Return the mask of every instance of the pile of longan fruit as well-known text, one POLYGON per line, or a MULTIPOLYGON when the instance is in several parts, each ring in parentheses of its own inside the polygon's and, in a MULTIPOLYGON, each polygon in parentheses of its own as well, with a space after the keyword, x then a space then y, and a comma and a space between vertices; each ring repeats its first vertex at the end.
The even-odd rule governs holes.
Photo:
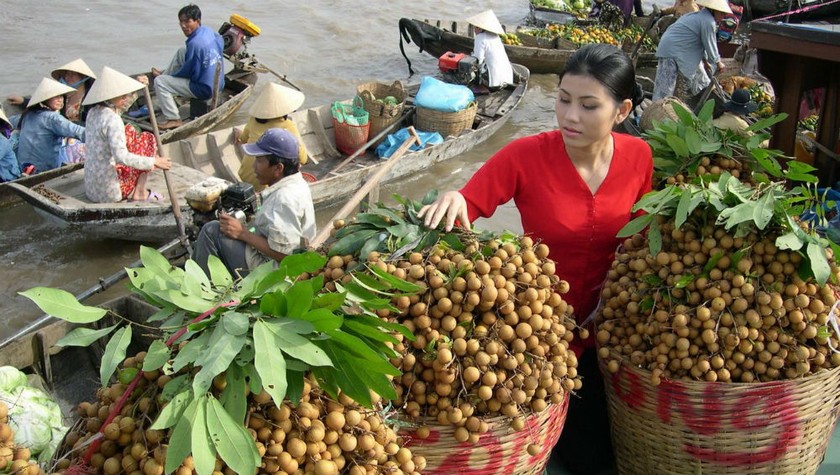
MULTIPOLYGON (((840 355, 831 350, 830 344, 839 349, 838 335, 828 329, 829 314, 837 298, 832 284, 818 285, 813 278, 802 279, 799 268, 803 258, 799 252, 776 248, 774 234, 737 236, 718 226, 685 224, 680 229, 664 219, 661 225, 662 251, 651 256, 646 238, 638 234, 625 240, 615 259, 602 292, 603 303, 597 318, 599 353, 609 372, 617 372, 623 363, 649 370, 652 384, 657 385, 663 379, 752 383, 797 378, 840 365, 840 355)), ((832 280, 840 276, 840 270, 830 257, 832 280)))
MULTIPOLYGON (((256 394, 248 392, 248 411, 245 423, 254 440, 262 461, 257 474, 296 475, 311 474, 322 475, 362 475, 380 473, 416 475, 425 467, 425 458, 413 455, 380 412, 365 409, 343 394, 334 402, 316 384, 306 379, 299 404, 293 405, 287 401, 276 405, 266 391, 256 394)), ((104 440, 90 459, 90 466, 98 472, 110 475, 121 473, 133 475, 163 475, 170 430, 161 431, 149 429, 165 403, 160 399, 161 391, 172 377, 153 371, 144 373, 140 384, 121 411, 103 430, 104 440)), ((98 391, 96 402, 83 402, 77 407, 81 420, 66 436, 62 453, 73 450, 58 461, 57 469, 64 471, 84 453, 87 441, 99 431, 112 406, 126 390, 126 384, 116 383, 98 391)), ((122 368, 141 368, 146 354, 142 352, 125 360, 122 368)), ((178 475, 192 474, 194 466, 192 456, 188 456, 174 472, 178 475)), ((233 471, 217 458, 214 474, 233 475, 233 471)), ((225 378, 223 373, 213 380, 213 391, 219 393, 224 387, 225 378)))
MULTIPOLYGON (((455 425, 454 438, 460 442, 477 442, 480 435, 489 429, 488 418, 506 417, 514 430, 522 430, 527 416, 546 410, 549 404, 561 404, 569 393, 582 387, 577 372, 577 359, 569 347, 575 328, 571 315, 572 309, 562 297, 569 285, 555 274, 556 264, 548 258, 548 247, 527 237, 508 241, 494 239, 487 242, 464 239, 465 248, 460 252, 447 245, 439 244, 424 252, 413 252, 395 259, 375 252, 365 257, 366 262, 399 278, 418 284, 422 289, 419 294, 394 296, 391 302, 397 311, 379 310, 379 317, 406 325, 416 338, 413 342, 396 335, 400 342, 393 347, 402 356, 391 361, 404 372, 395 380, 398 400, 394 403, 402 407, 405 417, 422 426, 416 433, 421 438, 428 432, 423 424, 455 425)), ((346 269, 356 264, 351 256, 333 256, 327 263, 325 279, 347 279, 346 269)))
POLYGON ((30 461, 31 453, 28 448, 19 446, 14 442, 14 432, 12 428, 8 423, 9 407, 4 403, 0 401, 0 473, 4 473, 26 475, 42 475, 45 473, 35 461, 30 461))

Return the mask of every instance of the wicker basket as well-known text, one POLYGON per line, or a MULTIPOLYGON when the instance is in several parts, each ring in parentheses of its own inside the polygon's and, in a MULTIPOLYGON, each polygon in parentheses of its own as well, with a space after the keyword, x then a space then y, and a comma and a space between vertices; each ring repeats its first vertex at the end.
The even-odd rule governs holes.
POLYGON ((622 475, 743 474, 815 474, 821 462, 837 418, 840 401, 840 367, 820 372, 801 379, 760 383, 716 383, 685 381, 663 381, 658 387, 650 384, 650 372, 624 363, 616 374, 608 374, 602 363, 618 469, 622 475))
POLYGON ((679 120, 673 108, 673 104, 679 104, 687 110, 691 110, 691 108, 678 98, 674 97, 669 97, 655 101, 648 105, 644 110, 641 116, 639 126, 642 132, 650 130, 654 127, 653 121, 679 120))
MULTIPOLYGON (((397 121, 402 115, 407 95, 403 85, 400 81, 395 81, 390 85, 374 82, 361 84, 357 88, 357 94, 362 100, 363 106, 369 113, 370 128, 369 133, 370 138, 374 137, 386 128, 397 121), (397 100, 397 104, 393 105, 389 105, 376 100, 381 99, 392 95, 397 100)), ((382 139, 373 144, 374 148, 382 139)))
POLYGON ((452 136, 456 136, 466 129, 471 129, 477 112, 477 105, 473 101, 468 107, 456 112, 443 112, 420 107, 416 107, 416 120, 415 124, 416 128, 423 131, 440 133, 443 137, 452 136))
POLYGON ((333 124, 336 148, 341 152, 347 155, 351 155, 364 146, 368 139, 370 126, 369 122, 364 125, 358 126, 340 122, 333 118, 333 124))
POLYGON ((429 423, 430 434, 426 439, 420 439, 412 436, 412 431, 400 434, 408 440, 407 445, 414 454, 421 455, 426 458, 426 468, 421 472, 425 475, 457 475, 469 473, 471 475, 532 475, 541 474, 562 431, 568 408, 568 395, 562 404, 553 404, 541 413, 529 416, 526 420, 525 428, 520 431, 513 431, 510 427, 510 420, 504 416, 488 419, 489 431, 481 435, 477 445, 467 442, 459 443, 454 438, 454 426, 445 426, 429 423), (532 443, 539 445, 540 451, 533 457, 527 453, 527 446, 532 443))

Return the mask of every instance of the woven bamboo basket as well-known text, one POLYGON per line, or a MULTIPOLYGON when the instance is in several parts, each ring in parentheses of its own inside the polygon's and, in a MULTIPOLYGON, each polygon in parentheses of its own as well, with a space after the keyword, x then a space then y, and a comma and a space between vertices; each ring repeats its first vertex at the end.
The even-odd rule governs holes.
POLYGON ((658 387, 650 383, 650 372, 625 363, 616 374, 609 374, 601 360, 607 394, 613 441, 619 473, 623 475, 746 474, 814 474, 819 467, 837 419, 840 402, 840 367, 819 372, 800 379, 759 383, 718 383, 663 380, 658 387))
POLYGON ((473 101, 468 107, 456 112, 443 112, 420 107, 416 107, 416 120, 415 124, 416 128, 423 131, 440 133, 442 137, 452 136, 456 136, 467 129, 471 129, 477 112, 477 105, 473 101))
POLYGON ((646 107, 641 116, 639 126, 642 132, 653 129, 653 121, 675 120, 679 120, 673 108, 673 104, 679 104, 689 111, 692 109, 677 97, 667 97, 653 102, 646 107))
POLYGON ((500 417, 488 419, 489 430, 480 436, 478 443, 458 442, 454 439, 455 427, 429 424, 430 434, 424 439, 417 438, 412 431, 406 431, 400 434, 407 439, 407 445, 414 454, 421 455, 426 458, 426 468, 421 472, 425 475, 531 475, 542 474, 553 447, 559 438, 565 421, 568 408, 568 395, 561 404, 551 404, 541 413, 533 414, 526 419, 524 428, 520 431, 513 431, 510 426, 510 418, 500 417), (539 452, 532 456, 527 453, 528 444, 538 444, 539 452))
MULTIPOLYGON (((369 137, 374 137, 386 128, 397 121, 402 115, 407 94, 402 83, 398 80, 389 85, 376 82, 363 83, 357 86, 357 95, 362 99, 365 110, 369 112, 369 118, 370 124, 369 137), (397 104, 393 105, 389 105, 378 101, 392 95, 397 100, 397 104)), ((383 140, 381 138, 377 143, 372 145, 375 146, 383 140)))

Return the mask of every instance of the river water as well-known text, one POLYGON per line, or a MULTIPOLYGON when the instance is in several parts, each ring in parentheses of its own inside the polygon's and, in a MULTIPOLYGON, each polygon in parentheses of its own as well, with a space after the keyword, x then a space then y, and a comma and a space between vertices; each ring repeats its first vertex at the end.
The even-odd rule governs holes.
MULTIPOLYGON (((288 78, 306 94, 305 108, 352 96, 358 83, 374 80, 390 83, 394 80, 413 81, 436 71, 436 60, 411 44, 404 46, 416 72, 412 78, 399 49, 398 21, 400 17, 461 19, 491 7, 504 24, 519 24, 528 13, 528 0, 487 0, 480 2, 449 0, 402 2, 383 0, 358 1, 318 0, 251 0, 202 3, 203 24, 216 30, 233 12, 244 16, 262 29, 261 35, 253 39, 248 49, 265 65, 288 78)), ((184 38, 178 27, 177 14, 181 4, 160 0, 129 2, 110 0, 87 2, 5 0, 0 11, 0 26, 4 44, 0 74, 0 95, 29 94, 52 69, 81 56, 96 72, 106 65, 127 73, 165 67, 184 38)), ((36 306, 16 293, 35 286, 58 287, 77 294, 138 258, 138 243, 88 240, 79 234, 58 227, 24 204, 0 211, 0 299, 2 299, 0 341, 40 315, 36 306)), ((499 132, 474 149, 407 180, 385 187, 381 195, 384 200, 393 192, 419 200, 429 189, 447 190, 460 187, 483 162, 512 139, 556 127, 553 108, 557 75, 533 76, 526 97, 499 132)), ((516 209, 505 205, 491 219, 479 221, 478 227, 522 231, 516 209)), ((244 123, 250 103, 246 104, 230 122, 244 123)), ((122 283, 91 303, 125 291, 122 283)), ((320 210, 319 221, 327 222, 332 210, 320 210)), ((261 82, 273 80, 271 75, 263 75, 261 82)))

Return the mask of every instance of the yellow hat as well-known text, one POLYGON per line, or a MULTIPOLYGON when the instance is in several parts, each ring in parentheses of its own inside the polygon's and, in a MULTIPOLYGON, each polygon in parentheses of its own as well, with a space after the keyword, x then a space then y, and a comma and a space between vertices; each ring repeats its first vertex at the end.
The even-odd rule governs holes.
POLYGON ((98 78, 89 91, 82 103, 84 105, 90 105, 100 103, 142 89, 144 84, 132 78, 109 67, 105 66, 100 73, 98 78))
POLYGON ((31 107, 55 97, 60 96, 75 91, 75 89, 50 78, 43 78, 36 89, 32 94, 27 107, 31 107))
POLYGON ((304 94, 296 90, 274 83, 268 83, 263 89, 250 110, 250 115, 259 119, 271 119, 285 116, 298 109, 303 103, 305 99, 304 94))
POLYGON ((729 3, 725 0, 695 0, 695 3, 700 6, 713 10, 726 13, 732 13, 729 3))
POLYGON ((72 71, 89 78, 96 79, 96 76, 88 65, 80 58, 59 67, 52 71, 51 76, 58 81, 62 71, 72 71))
POLYGON ((483 12, 466 19, 467 23, 471 24, 484 30, 501 35, 505 33, 502 26, 492 10, 487 10, 483 12))

